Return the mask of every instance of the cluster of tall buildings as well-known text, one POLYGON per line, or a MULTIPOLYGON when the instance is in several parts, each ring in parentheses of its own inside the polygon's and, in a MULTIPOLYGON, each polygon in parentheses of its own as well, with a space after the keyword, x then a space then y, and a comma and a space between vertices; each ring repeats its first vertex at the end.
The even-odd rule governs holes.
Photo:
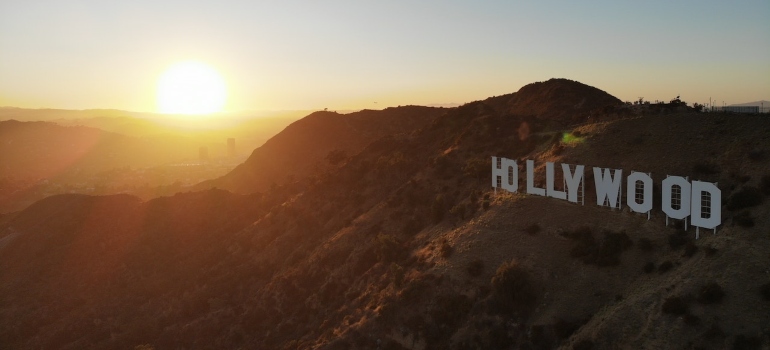
MULTIPOLYGON (((230 158, 234 158, 236 155, 235 142, 235 138, 227 138, 227 156, 230 158)), ((209 161, 209 154, 207 146, 201 146, 199 149, 199 161, 204 162, 209 161)))

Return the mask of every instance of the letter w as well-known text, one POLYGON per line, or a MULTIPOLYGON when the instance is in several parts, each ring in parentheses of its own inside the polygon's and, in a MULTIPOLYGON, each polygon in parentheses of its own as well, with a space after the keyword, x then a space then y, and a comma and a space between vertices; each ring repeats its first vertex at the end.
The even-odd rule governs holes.
POLYGON ((621 184, 622 170, 618 169, 614 170, 614 174, 609 173, 613 170, 607 168, 603 169, 594 167, 593 169, 596 192, 597 205, 603 206, 605 202, 612 208, 619 208, 619 198, 621 190, 621 184))

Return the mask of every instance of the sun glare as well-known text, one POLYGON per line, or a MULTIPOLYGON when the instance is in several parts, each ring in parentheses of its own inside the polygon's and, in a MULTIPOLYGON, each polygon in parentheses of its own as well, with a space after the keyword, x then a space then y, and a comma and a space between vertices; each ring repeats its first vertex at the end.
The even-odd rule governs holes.
POLYGON ((157 92, 158 109, 161 113, 178 114, 204 114, 220 112, 224 107, 226 99, 226 86, 224 80, 216 70, 206 64, 194 61, 187 61, 174 64, 163 73, 158 81, 157 92))

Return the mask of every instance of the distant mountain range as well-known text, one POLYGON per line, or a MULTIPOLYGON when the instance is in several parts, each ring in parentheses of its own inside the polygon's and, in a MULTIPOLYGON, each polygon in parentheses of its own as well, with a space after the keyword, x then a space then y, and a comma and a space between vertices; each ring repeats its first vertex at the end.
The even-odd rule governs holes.
POLYGON ((763 106, 767 108, 768 107, 770 107, 770 101, 765 100, 762 100, 758 101, 750 102, 738 104, 732 104, 728 106, 755 106, 759 107, 763 106))

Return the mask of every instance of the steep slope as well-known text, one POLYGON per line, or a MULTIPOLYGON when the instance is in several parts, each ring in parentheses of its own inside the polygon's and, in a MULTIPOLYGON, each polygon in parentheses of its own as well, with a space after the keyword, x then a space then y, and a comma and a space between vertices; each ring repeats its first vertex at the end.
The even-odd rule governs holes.
MULTIPOLYGON (((123 204, 114 212, 115 205, 93 205, 99 216, 114 220, 88 221, 74 209, 56 213, 51 208, 84 208, 48 199, 11 218, 0 218, 0 294, 9 297, 0 299, 0 342, 14 348, 130 348, 144 344, 158 348, 389 349, 650 348, 755 348, 769 345, 770 285, 765 269, 770 265, 769 219, 768 122, 763 118, 688 113, 620 118, 626 111, 610 108, 595 121, 558 129, 544 115, 533 113, 512 114, 498 105, 477 101, 445 112, 417 132, 381 138, 316 177, 277 186, 263 196, 236 196, 217 189, 139 203, 129 198, 112 198, 123 204), (542 185, 544 160, 652 172, 657 184, 667 173, 718 182, 725 198, 723 224, 716 235, 705 233, 695 242, 694 231, 666 225, 657 203, 651 217, 593 206, 590 194, 582 206, 551 198, 493 191, 490 186, 491 155, 538 160, 537 181, 542 185), (36 222, 45 218, 63 240, 49 244, 36 222), (123 241, 109 239, 112 222, 128 230, 123 241), (752 200, 741 199, 752 191, 752 200)), ((109 200, 88 196, 87 201, 109 200)))
POLYGON ((223 188, 239 193, 247 193, 265 191, 275 184, 284 184, 288 179, 299 180, 323 171, 328 167, 327 156, 333 151, 342 156, 354 155, 371 142, 386 135, 411 132, 422 127, 444 111, 445 109, 414 106, 396 107, 380 111, 368 110, 346 114, 322 111, 315 112, 300 120, 291 124, 283 131, 269 140, 262 146, 254 150, 248 160, 228 174, 218 179, 201 184, 197 188, 223 188))

